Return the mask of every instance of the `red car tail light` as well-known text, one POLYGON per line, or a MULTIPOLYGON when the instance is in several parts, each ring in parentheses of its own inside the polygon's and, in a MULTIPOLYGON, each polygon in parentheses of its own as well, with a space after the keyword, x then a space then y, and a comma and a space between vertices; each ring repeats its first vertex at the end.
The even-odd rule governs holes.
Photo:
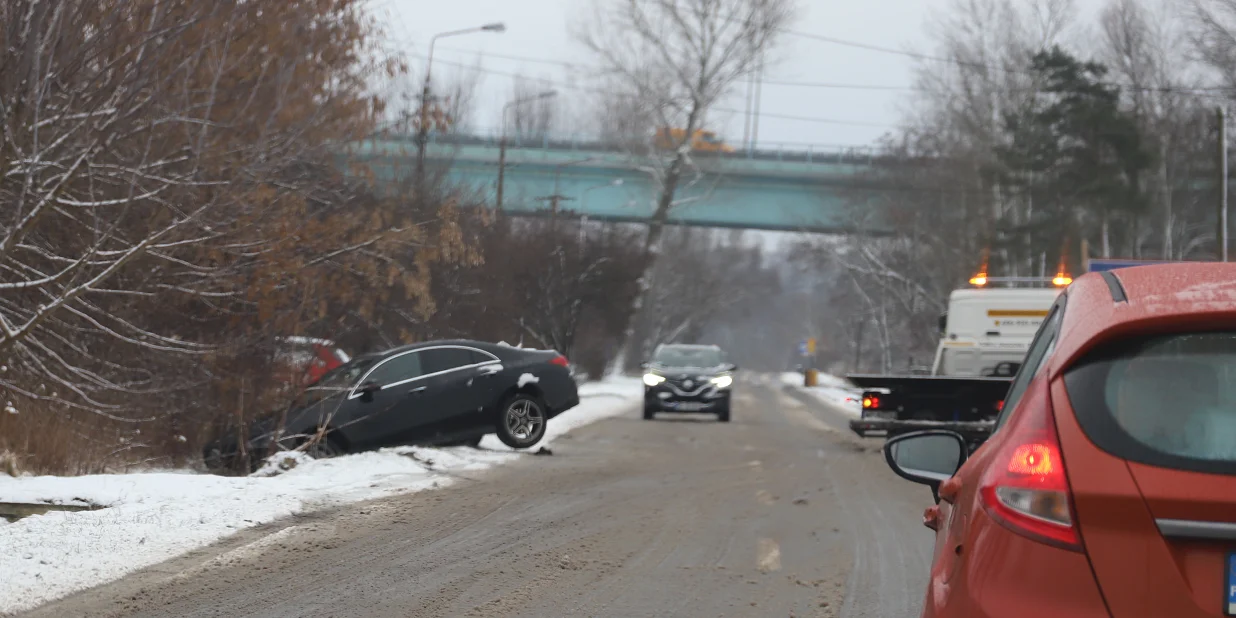
POLYGON ((863 408, 878 408, 880 404, 880 398, 873 396, 869 396, 862 399, 862 404, 863 408))
POLYGON ((987 512, 1011 530, 1029 538, 1068 550, 1081 551, 1081 542, 1071 504, 1072 498, 1062 459, 1060 444, 1047 399, 1046 388, 1041 388, 1039 393, 1028 393, 1024 401, 1028 409, 1021 410, 1009 428, 1010 434, 1001 444, 1001 451, 995 454, 980 483, 980 493, 987 512))
POLYGON ((569 367, 569 362, 566 356, 558 355, 550 360, 550 364, 563 367, 569 367))

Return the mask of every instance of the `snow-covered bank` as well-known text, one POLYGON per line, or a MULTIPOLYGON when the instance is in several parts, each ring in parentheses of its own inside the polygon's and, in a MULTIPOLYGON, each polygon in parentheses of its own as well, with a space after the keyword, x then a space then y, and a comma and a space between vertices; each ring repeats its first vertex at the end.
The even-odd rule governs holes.
MULTIPOLYGON (((114 580, 128 573, 209 544, 242 529, 318 508, 447 486, 462 472, 483 470, 519 457, 491 435, 484 438, 480 449, 401 447, 325 460, 296 459, 295 466, 275 476, 226 477, 178 472, 72 477, 0 477, 0 502, 91 504, 107 507, 96 511, 58 512, 25 518, 0 529, 0 614, 21 611, 79 590, 114 580)), ((581 404, 549 422, 543 445, 573 429, 627 410, 642 397, 642 383, 636 378, 617 377, 580 386, 581 404)))
POLYGON ((843 378, 823 373, 818 374, 817 387, 804 387, 804 377, 801 373, 793 372, 786 372, 781 375, 782 383, 812 395, 840 410, 855 417, 861 416, 861 390, 856 388, 843 378))

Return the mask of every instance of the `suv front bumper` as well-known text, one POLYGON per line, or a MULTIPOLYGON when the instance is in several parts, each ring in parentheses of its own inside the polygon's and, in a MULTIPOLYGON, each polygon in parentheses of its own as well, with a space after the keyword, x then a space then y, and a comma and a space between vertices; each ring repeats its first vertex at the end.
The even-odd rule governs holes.
POLYGON ((710 386, 697 393, 682 393, 663 384, 653 387, 645 387, 645 409, 652 411, 677 412, 712 412, 729 406, 730 400, 730 389, 720 389, 710 386))

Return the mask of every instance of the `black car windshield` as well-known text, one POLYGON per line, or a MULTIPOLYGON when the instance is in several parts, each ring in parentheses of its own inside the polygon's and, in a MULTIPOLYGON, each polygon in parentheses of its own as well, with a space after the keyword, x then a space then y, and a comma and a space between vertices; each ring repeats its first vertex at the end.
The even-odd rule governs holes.
POLYGON ((653 360, 654 364, 669 367, 683 367, 706 368, 716 367, 722 364, 722 358, 720 350, 715 348, 691 347, 663 347, 655 353, 653 360))

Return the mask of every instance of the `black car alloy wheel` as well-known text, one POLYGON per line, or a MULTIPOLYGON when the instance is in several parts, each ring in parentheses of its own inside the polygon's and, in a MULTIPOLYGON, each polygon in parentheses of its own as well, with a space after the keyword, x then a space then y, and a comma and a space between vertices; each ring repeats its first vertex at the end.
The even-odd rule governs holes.
POLYGON ((536 398, 526 394, 519 394, 508 400, 503 409, 497 433, 502 442, 513 448, 528 448, 538 442, 544 436, 547 418, 544 404, 536 398))
POLYGON ((306 449, 306 453, 311 457, 315 459, 323 459, 336 457, 344 454, 344 451, 336 441, 328 436, 324 436, 319 439, 310 443, 306 449))

